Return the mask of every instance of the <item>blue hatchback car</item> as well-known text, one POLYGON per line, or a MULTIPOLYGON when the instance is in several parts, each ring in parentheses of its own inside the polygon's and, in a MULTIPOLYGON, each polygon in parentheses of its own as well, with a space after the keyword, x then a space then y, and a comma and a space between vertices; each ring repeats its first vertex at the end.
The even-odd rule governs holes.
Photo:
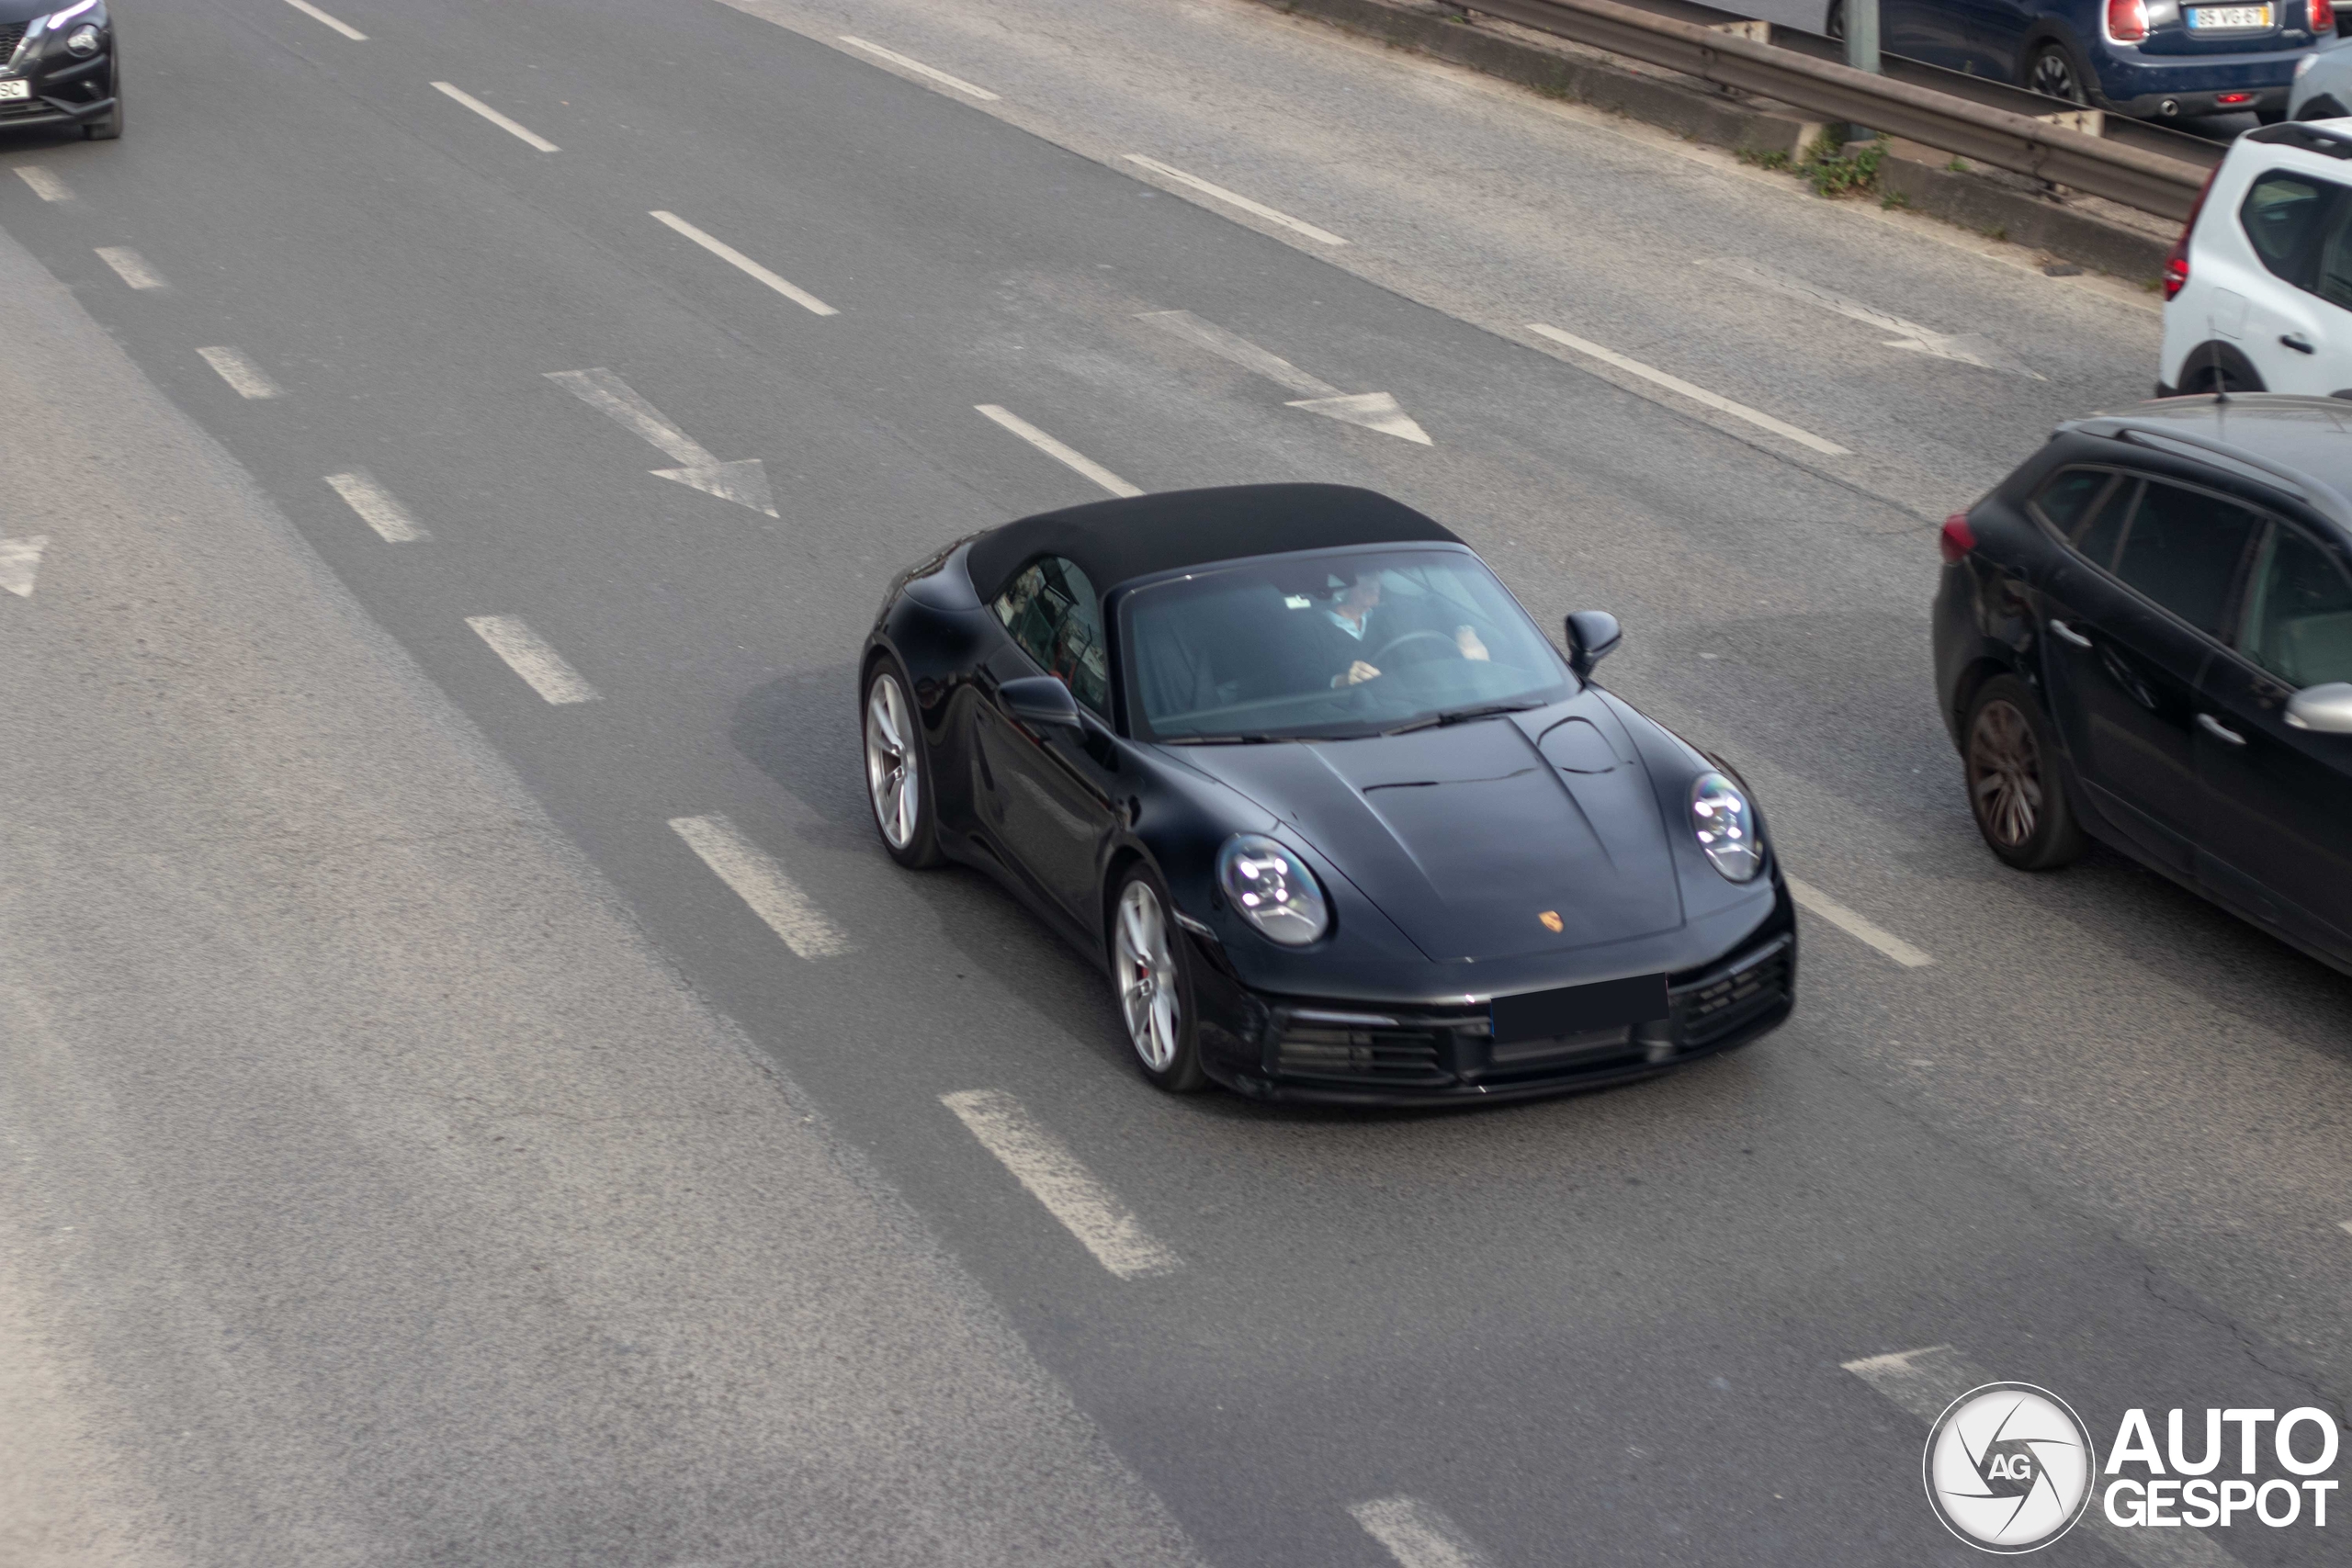
MULTIPOLYGON (((1879 0, 1882 46, 1891 53, 2138 117, 2158 119, 2249 111, 2270 122, 2284 118, 2295 66, 2315 42, 2337 31, 2333 0, 1879 0)), ((1843 36, 1844 0, 1732 0, 1739 13, 1833 37, 1843 36)))

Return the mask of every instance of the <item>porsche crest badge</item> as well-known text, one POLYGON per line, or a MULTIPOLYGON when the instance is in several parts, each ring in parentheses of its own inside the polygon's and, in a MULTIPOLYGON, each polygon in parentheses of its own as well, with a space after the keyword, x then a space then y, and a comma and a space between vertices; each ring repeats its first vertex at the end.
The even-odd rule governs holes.
POLYGON ((1558 933, 1564 931, 1564 922, 1561 916, 1555 911, 1546 910, 1540 913, 1538 918, 1542 925, 1552 932, 1558 933))

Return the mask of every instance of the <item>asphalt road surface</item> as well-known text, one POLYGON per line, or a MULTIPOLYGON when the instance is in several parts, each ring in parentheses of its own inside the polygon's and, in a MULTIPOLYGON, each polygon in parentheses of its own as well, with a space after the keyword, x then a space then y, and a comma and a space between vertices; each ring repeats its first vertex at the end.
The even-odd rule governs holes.
MULTIPOLYGON (((0 1562, 102 1563, 1866 1564, 1975 1562, 1919 1496, 1920 1413, 1986 1376, 2058 1390, 2104 1440, 2126 1407, 2328 1407, 2352 1385, 2352 985, 2107 853, 2047 879, 2007 874, 1975 841, 1928 687, 1933 532, 2064 417, 2145 394, 2159 328, 2151 296, 1903 214, 1826 201, 1710 150, 1355 42, 1246 0, 124 0, 128 137, 0 143, 0 1562), (1755 781, 1808 905, 1799 1014, 1761 1046, 1634 1089, 1474 1114, 1319 1114, 1151 1093, 1127 1065, 1103 981, 977 875, 899 872, 876 843, 859 790, 853 658, 891 572, 976 527, 1109 492, 1283 479, 1370 484, 1431 513, 1476 546, 1542 620, 1603 606, 1628 626, 1609 683, 1755 781), (1423 440, 1289 407, 1303 397, 1387 393, 1423 440)), ((2214 1567, 2336 1562, 2334 1529, 2077 1530, 2048 1560, 2214 1567)))

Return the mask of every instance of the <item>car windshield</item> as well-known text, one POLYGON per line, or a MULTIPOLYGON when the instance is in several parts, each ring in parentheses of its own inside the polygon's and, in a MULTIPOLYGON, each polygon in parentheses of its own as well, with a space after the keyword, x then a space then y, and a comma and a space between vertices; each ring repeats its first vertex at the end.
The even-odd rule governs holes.
POLYGON ((1238 562, 1141 589, 1126 596, 1121 610, 1133 712, 1141 739, 1181 743, 1363 736, 1556 701, 1571 691, 1573 676, 1510 595, 1476 557, 1461 550, 1401 550, 1278 556, 1238 562))

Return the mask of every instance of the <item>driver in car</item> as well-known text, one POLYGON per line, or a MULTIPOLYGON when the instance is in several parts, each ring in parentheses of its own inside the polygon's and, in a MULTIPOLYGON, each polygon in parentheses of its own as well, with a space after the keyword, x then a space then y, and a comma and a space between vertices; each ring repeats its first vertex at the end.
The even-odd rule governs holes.
MULTIPOLYGON (((1443 635, 1413 626, 1396 612, 1380 613, 1383 599, 1379 572, 1363 573, 1338 590, 1329 606, 1319 614, 1330 651, 1330 663, 1343 666, 1329 683, 1334 687, 1351 686, 1379 678, 1383 672, 1363 656, 1366 649, 1385 649, 1419 631, 1432 637, 1443 635)), ((1461 658, 1483 661, 1489 659, 1489 652, 1470 624, 1455 626, 1451 636, 1461 658)))

